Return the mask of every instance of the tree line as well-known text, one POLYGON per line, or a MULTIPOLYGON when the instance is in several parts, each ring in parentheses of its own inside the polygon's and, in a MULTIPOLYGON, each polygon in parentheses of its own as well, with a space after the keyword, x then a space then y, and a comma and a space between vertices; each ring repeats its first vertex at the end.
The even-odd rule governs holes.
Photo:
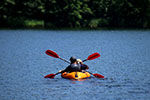
POLYGON ((150 28, 150 0, 1 0, 0 5, 0 27, 15 27, 17 28, 24 27, 32 25, 34 26, 38 26, 46 28, 98 28, 107 27, 114 28, 112 27, 119 28, 150 28))

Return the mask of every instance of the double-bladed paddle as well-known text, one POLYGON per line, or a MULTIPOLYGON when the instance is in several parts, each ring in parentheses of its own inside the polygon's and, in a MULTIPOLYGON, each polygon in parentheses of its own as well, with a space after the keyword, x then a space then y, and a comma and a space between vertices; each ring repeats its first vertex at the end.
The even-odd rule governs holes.
MULTIPOLYGON (((70 64, 70 62, 62 58, 55 52, 51 50, 47 50, 45 53, 50 56, 56 58, 58 58, 70 64)), ((94 53, 90 55, 89 55, 87 59, 83 60, 83 62, 87 61, 88 60, 92 60, 97 58, 101 56, 100 55, 99 53, 94 53)))
MULTIPOLYGON (((70 64, 70 62, 60 57, 59 56, 58 54, 51 50, 47 50, 45 53, 50 56, 56 58, 58 58, 70 64)), ((94 53, 90 55, 89 55, 87 59, 83 60, 83 62, 87 61, 88 60, 92 60, 97 58, 101 56, 100 55, 99 53, 94 53)), ((49 74, 44 77, 46 78, 53 78, 60 73, 62 72, 59 72, 55 74, 49 74)), ((105 77, 101 75, 96 73, 94 74, 90 72, 89 73, 96 77, 100 78, 104 78, 105 77)))

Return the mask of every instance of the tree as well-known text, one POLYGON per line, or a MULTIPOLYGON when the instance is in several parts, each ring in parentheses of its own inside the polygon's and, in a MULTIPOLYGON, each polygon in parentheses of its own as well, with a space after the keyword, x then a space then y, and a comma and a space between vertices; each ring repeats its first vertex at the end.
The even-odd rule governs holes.
POLYGON ((62 0, 64 1, 60 0, 47 0, 45 4, 45 10, 46 8, 45 17, 45 23, 49 22, 52 23, 48 25, 52 26, 57 27, 82 27, 83 23, 84 23, 85 19, 83 21, 83 15, 86 18, 85 16, 88 14, 92 14, 92 12, 86 3, 87 2, 89 1, 87 0, 82 0, 84 1, 78 0, 62 0))
POLYGON ((13 27, 20 28, 18 27, 23 27, 27 24, 25 24, 26 20, 30 21, 35 20, 39 20, 44 21, 44 26, 48 28, 76 28, 76 27, 80 28, 85 27, 89 28, 110 27, 116 27, 121 28, 119 27, 130 28, 150 28, 150 0, 137 0, 135 3, 135 0, 33 0, 1 0, 0 5, 0 27, 13 27))

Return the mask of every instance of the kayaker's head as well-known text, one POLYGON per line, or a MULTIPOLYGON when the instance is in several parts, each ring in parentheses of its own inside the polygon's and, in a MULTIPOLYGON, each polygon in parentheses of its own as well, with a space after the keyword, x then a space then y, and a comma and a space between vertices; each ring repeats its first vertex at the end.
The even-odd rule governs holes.
POLYGON ((82 60, 81 59, 77 59, 77 63, 82 64, 82 60))
POLYGON ((76 58, 72 56, 70 59, 71 63, 73 63, 77 61, 77 59, 76 58))

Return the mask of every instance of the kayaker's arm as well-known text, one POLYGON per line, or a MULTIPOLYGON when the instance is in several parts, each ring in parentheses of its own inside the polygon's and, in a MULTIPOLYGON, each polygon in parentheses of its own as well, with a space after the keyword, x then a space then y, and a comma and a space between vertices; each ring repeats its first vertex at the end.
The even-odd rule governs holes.
POLYGON ((61 73, 70 71, 70 64, 66 69, 58 71, 61 73))

